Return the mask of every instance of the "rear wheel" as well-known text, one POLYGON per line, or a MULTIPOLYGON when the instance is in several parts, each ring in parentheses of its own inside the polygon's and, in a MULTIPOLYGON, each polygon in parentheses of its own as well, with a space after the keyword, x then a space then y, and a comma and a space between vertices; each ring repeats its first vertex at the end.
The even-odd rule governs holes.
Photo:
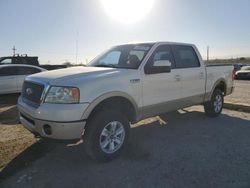
POLYGON ((103 112, 98 112, 94 114, 87 124, 83 139, 84 139, 85 150, 90 157, 98 161, 109 161, 117 157, 121 152, 126 144, 128 139, 129 129, 129 122, 127 118, 118 112, 107 110, 105 112, 103 108, 103 112))
POLYGON ((224 97, 222 91, 220 89, 216 89, 213 93, 213 94, 210 101, 205 103, 204 105, 204 109, 206 114, 211 117, 216 117, 221 114, 222 109, 223 107, 224 101, 224 97))

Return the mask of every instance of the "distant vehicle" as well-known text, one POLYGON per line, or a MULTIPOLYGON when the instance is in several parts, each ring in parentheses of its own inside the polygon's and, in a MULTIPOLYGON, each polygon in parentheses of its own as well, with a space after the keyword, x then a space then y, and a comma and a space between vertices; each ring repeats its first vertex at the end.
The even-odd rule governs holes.
POLYGON ((18 107, 20 114, 20 120, 23 125, 34 134, 38 136, 64 140, 71 139, 79 139, 83 138, 86 151, 88 155, 97 160, 104 161, 110 160, 119 155, 127 142, 129 133, 130 123, 135 123, 143 119, 197 104, 203 104, 205 111, 209 116, 214 117, 218 116, 221 112, 223 107, 224 96, 231 94, 233 90, 233 66, 230 65, 222 66, 205 65, 199 52, 195 45, 190 44, 163 42, 158 42, 154 43, 146 43, 119 45, 112 48, 102 55, 93 60, 85 67, 74 67, 61 70, 57 70, 40 73, 26 77, 23 86, 22 94, 19 98, 18 103, 18 107))
POLYGON ((20 93, 22 89, 22 87, 25 77, 29 75, 45 71, 47 70, 40 67, 30 65, 10 64, 8 65, 0 65, 0 94, 20 93))
POLYGON ((242 70, 237 71, 235 74, 235 78, 238 79, 250 79, 250 66, 244 66, 240 69, 242 70))
POLYGON ((26 64, 30 65, 39 66, 38 57, 34 56, 36 57, 32 57, 25 55, 26 56, 22 56, 16 55, 18 56, 12 56, 0 57, 0 65, 15 64, 26 64))
POLYGON ((0 57, 0 65, 17 64, 25 64, 29 65, 38 66, 43 68, 47 70, 52 70, 64 68, 68 68, 67 67, 66 65, 50 65, 48 64, 44 65, 40 65, 37 56, 33 56, 21 55, 22 56, 17 55, 16 56, 12 56, 0 57))
POLYGON ((239 70, 243 67, 243 64, 235 64, 233 65, 234 67, 235 72, 239 70))

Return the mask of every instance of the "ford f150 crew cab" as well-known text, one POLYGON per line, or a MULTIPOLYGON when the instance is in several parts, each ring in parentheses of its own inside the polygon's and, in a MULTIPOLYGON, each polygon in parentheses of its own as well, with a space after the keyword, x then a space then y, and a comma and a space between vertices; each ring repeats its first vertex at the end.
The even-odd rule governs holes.
POLYGON ((189 44, 165 42, 157 42, 155 43, 146 43, 128 44, 116 46, 108 50, 93 60, 85 67, 76 67, 45 72, 32 75, 26 78, 23 86, 22 93, 18 101, 18 108, 20 112, 20 120, 26 128, 36 135, 43 137, 58 139, 76 139, 83 138, 83 143, 88 155, 97 160, 110 160, 117 156, 122 150, 128 139, 130 124, 146 118, 158 115, 167 112, 198 104, 203 104, 206 114, 212 117, 218 116, 222 110, 224 96, 232 93, 233 89, 233 66, 206 66, 203 61, 195 45, 189 44))

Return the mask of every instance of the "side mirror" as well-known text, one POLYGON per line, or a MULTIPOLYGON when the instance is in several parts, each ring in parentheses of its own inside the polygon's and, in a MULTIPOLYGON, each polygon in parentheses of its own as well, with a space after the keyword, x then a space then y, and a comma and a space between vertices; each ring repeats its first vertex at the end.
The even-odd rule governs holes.
POLYGON ((156 60, 158 61, 154 61, 152 66, 146 66, 145 69, 145 73, 148 74, 154 74, 163 73, 167 73, 171 72, 171 62, 168 60, 156 60))

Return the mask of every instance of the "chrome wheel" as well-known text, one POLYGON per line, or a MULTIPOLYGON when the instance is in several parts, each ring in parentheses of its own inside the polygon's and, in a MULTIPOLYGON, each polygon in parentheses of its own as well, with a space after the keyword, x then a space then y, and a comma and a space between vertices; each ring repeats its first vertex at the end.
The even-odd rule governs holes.
POLYGON ((223 100, 221 95, 216 95, 214 102, 214 111, 217 113, 219 113, 221 110, 223 104, 223 100))
POLYGON ((125 130, 123 124, 117 121, 111 121, 113 122, 109 122, 103 129, 100 135, 99 142, 101 148, 103 152, 110 154, 116 152, 123 144, 125 136, 125 130))

